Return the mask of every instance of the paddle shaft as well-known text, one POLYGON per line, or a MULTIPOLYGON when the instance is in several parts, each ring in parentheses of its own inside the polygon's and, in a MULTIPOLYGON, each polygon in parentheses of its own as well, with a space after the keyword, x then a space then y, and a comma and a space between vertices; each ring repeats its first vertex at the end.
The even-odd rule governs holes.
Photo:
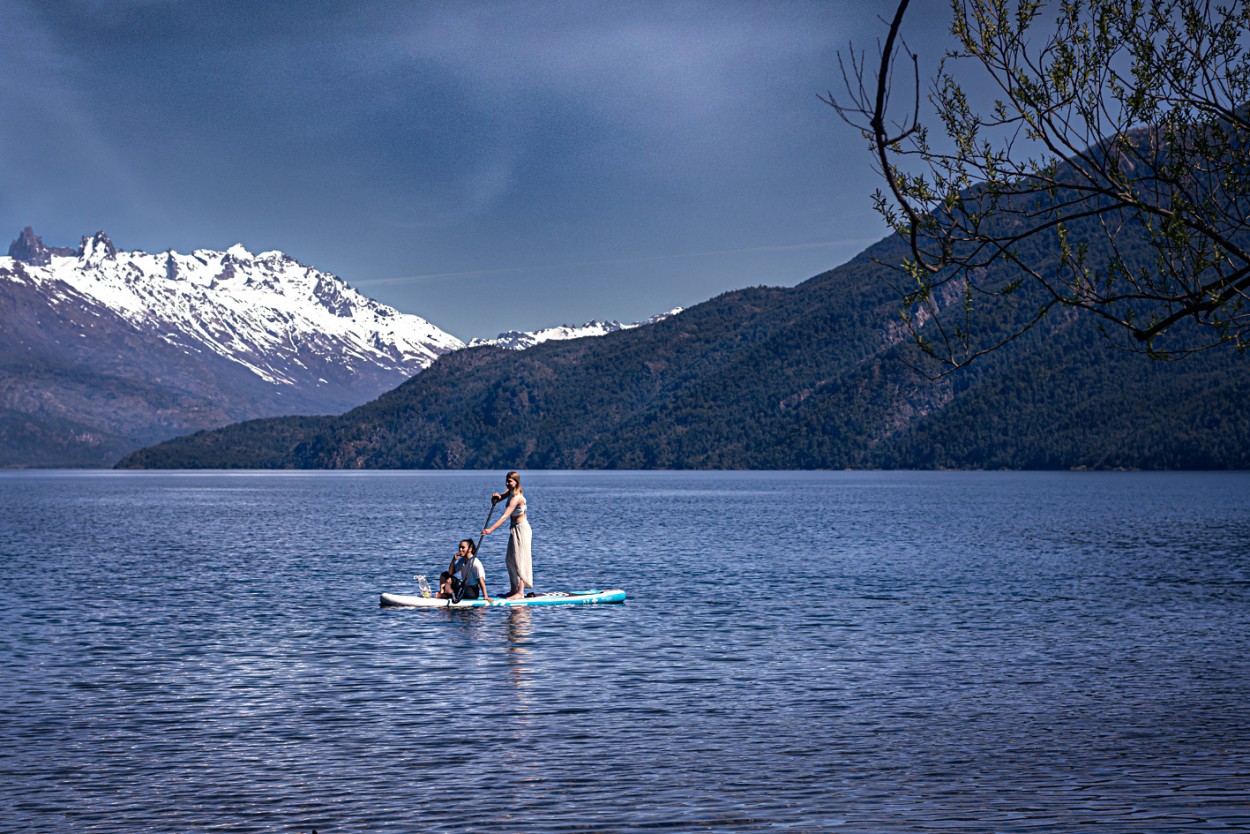
MULTIPOLYGON (((450 602, 452 604, 460 602, 462 596, 463 582, 457 586, 450 602)), ((493 515, 497 502, 492 501, 486 520, 482 527, 483 531, 487 528, 493 515)), ((475 557, 484 536, 480 534, 471 556, 475 557)), ((452 558, 451 567, 455 566, 455 557, 452 558)))
MULTIPOLYGON (((486 521, 483 525, 482 529, 483 531, 488 527, 496 506, 498 502, 492 501, 491 506, 486 521)), ((480 534, 474 549, 474 553, 476 554, 484 537, 484 533, 480 534)))

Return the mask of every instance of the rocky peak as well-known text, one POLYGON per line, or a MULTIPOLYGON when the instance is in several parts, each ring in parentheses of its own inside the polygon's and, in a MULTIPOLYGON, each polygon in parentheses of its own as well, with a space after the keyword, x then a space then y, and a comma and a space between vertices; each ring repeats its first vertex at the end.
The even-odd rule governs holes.
POLYGON ((24 263, 34 266, 43 266, 49 264, 53 255, 67 255, 72 254, 71 250, 61 247, 49 247, 44 244, 41 237, 34 233, 32 227, 27 226, 11 244, 8 251, 8 256, 24 263))
POLYGON ((80 259, 88 263, 97 263, 102 260, 115 258, 117 250, 114 244, 103 231, 97 231, 93 236, 83 236, 77 254, 80 259))
POLYGON ((180 270, 178 264, 175 254, 172 249, 166 251, 165 256, 165 276, 167 280, 172 281, 178 280, 180 274, 180 270))

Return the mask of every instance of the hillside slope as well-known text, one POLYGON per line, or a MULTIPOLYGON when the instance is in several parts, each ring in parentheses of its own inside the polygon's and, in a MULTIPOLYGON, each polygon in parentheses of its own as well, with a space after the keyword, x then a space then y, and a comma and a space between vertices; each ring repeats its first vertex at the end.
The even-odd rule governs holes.
MULTIPOLYGON (((725 294, 647 328, 576 341, 538 345, 520 354, 493 348, 471 348, 443 357, 423 374, 346 415, 313 421, 271 420, 185 437, 127 456, 120 467, 523 468, 1236 468, 1250 466, 1250 365, 1232 350, 1161 363, 1110 348, 1089 321, 1060 315, 960 373, 931 382, 910 368, 911 348, 897 319, 897 298, 874 261, 898 257, 898 243, 887 239, 852 262, 792 288, 753 288, 725 294)), ((998 310, 1000 328, 1020 318, 1029 299, 1019 298, 998 310)))

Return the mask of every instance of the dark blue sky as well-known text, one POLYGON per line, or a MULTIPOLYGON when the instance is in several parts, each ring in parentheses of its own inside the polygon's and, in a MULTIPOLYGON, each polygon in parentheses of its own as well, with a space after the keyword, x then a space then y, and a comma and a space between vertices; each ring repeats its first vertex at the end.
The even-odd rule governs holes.
MULTIPOLYGON (((29 224, 51 245, 74 245, 82 235, 102 228, 123 249, 223 249, 239 241, 255 252, 278 248, 311 265, 339 274, 362 291, 464 338, 598 318, 632 320, 744 286, 794 284, 844 261, 884 234, 869 197, 877 185, 862 139, 817 98, 840 83, 835 58, 851 41, 871 47, 893 5, 836 0, 773 2, 147 2, 133 0, 0 1, 0 232, 10 240, 29 224)), ((935 67, 944 4, 928 4, 910 22, 910 43, 935 67)))

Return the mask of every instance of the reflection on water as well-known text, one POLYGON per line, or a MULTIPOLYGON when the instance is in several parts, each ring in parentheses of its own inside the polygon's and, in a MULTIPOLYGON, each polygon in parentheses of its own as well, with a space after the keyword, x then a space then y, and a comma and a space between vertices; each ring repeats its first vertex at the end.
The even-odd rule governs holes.
MULTIPOLYGON (((576 553, 535 551, 545 589, 624 586, 631 601, 614 606, 410 610, 378 607, 379 591, 411 592, 411 576, 445 566, 447 544, 482 521, 482 496, 498 484, 493 473, 0 473, 0 830, 130 832, 203 831, 775 831, 1250 830, 1245 788, 1250 756, 1250 476, 957 473, 525 473, 539 541, 585 540, 576 553)), ((488 581, 503 579, 503 540, 483 545, 488 581)))
POLYGON ((529 642, 533 634, 533 609, 526 607, 512 607, 507 610, 506 621, 506 633, 508 644, 508 656, 512 666, 514 683, 519 690, 527 685, 524 679, 526 657, 530 650, 529 642))

